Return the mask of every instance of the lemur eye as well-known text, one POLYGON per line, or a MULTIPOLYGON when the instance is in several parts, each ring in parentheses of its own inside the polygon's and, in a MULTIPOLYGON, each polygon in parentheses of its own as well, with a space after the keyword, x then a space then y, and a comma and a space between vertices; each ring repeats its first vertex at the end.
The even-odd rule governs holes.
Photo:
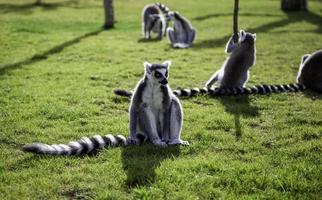
POLYGON ((157 72, 156 71, 154 75, 156 78, 160 78, 161 77, 161 73, 157 72))

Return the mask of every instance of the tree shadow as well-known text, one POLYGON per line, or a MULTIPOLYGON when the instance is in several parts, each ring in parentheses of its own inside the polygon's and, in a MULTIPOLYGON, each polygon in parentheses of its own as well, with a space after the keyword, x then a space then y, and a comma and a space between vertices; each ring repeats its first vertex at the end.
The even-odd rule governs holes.
POLYGON ((156 178, 156 171, 155 173, 156 168, 160 166, 161 162, 166 159, 171 159, 179 156, 180 152, 180 147, 176 145, 177 146, 170 146, 166 148, 161 148, 154 146, 151 144, 147 144, 142 146, 133 146, 122 148, 122 161, 124 172, 125 170, 127 174, 127 178, 125 182, 125 187, 130 189, 134 187, 147 186, 153 184, 156 178))
POLYGON ((21 13, 26 14, 30 13, 36 8, 41 8, 45 10, 54 10, 60 7, 72 6, 78 4, 78 1, 76 0, 68 0, 70 1, 56 2, 48 3, 44 2, 40 4, 35 3, 21 4, 8 4, 6 3, 0 4, 0 13, 4 13, 4 14, 13 12, 17 13, 21 13))
POLYGON ((140 40, 139 38, 137 42, 140 43, 149 43, 156 42, 160 42, 161 40, 157 38, 146 39, 144 38, 140 38, 140 40))
MULTIPOLYGON (((215 14, 208 14, 203 16, 199 16, 192 19, 194 20, 201 21, 210 19, 211 18, 221 17, 226 16, 233 16, 233 13, 217 13, 215 14)), ((274 14, 264 13, 239 13, 239 16, 254 17, 279 17, 283 15, 274 14)))
POLYGON ((33 55, 33 56, 22 61, 10 64, 8 64, 0 66, 0 76, 5 74, 10 71, 13 70, 20 68, 25 65, 28 65, 45 60, 49 57, 47 56, 53 55, 59 53, 65 49, 65 48, 73 45, 78 43, 82 40, 89 37, 98 35, 100 32, 105 31, 102 29, 100 29, 95 31, 87 33, 83 35, 70 40, 58 45, 51 48, 44 52, 37 54, 33 55))
POLYGON ((255 117, 259 116, 258 108, 257 107, 250 104, 249 96, 247 95, 244 95, 240 96, 228 96, 220 97, 219 99, 221 103, 225 108, 226 112, 233 115, 234 116, 235 130, 235 134, 236 140, 240 140, 242 137, 242 126, 240 120, 241 117, 255 117))
MULTIPOLYGON (((314 32, 318 33, 322 33, 322 18, 321 16, 310 11, 304 12, 289 12, 285 13, 287 17, 288 18, 264 24, 255 28, 249 28, 248 30, 246 26, 247 31, 254 33, 268 32, 272 29, 274 29, 285 26, 289 24, 290 24, 303 21, 310 23, 318 27, 316 29, 314 32)), ((194 44, 192 48, 198 49, 203 48, 211 48, 224 46, 228 40, 231 35, 231 34, 220 37, 222 38, 204 40, 194 44)), ((202 16, 197 18, 204 18, 208 16, 206 16, 202 16)))

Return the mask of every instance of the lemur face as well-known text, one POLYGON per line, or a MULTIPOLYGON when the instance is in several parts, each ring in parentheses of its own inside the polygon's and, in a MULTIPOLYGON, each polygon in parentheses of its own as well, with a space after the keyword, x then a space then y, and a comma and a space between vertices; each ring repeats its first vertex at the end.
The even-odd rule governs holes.
POLYGON ((239 37, 240 35, 239 42, 241 43, 245 43, 254 44, 256 40, 256 33, 254 34, 247 32, 243 31, 245 30, 240 30, 240 32, 239 37))
POLYGON ((168 14, 169 18, 172 20, 173 20, 178 16, 178 12, 176 12, 170 11, 168 14))
POLYGON ((171 64, 171 61, 165 61, 164 63, 160 64, 151 64, 147 62, 144 63, 145 68, 145 72, 147 77, 150 81, 164 85, 166 85, 168 82, 168 71, 171 64))

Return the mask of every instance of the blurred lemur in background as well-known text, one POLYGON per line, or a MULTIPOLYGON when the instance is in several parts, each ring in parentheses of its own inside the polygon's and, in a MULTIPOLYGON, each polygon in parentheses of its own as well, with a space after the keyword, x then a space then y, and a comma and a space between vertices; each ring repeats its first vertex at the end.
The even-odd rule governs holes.
POLYGON ((190 47, 194 40, 196 35, 196 30, 192 26, 189 20, 184 17, 177 12, 170 12, 169 15, 171 19, 172 21, 173 19, 173 27, 168 27, 167 30, 168 38, 170 42, 174 48, 186 48, 190 47))
POLYGON ((149 4, 144 7, 142 13, 142 32, 144 39, 151 39, 151 32, 153 32, 157 34, 157 39, 161 40, 164 35, 165 37, 167 27, 170 20, 170 17, 168 16, 169 10, 170 9, 163 4, 159 3, 152 3, 154 4, 149 4))

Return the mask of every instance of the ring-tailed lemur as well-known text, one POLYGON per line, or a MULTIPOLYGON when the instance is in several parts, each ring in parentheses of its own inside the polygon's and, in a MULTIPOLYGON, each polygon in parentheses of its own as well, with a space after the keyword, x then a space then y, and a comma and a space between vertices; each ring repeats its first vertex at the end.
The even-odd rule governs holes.
POLYGON ((297 82, 300 84, 303 84, 309 88, 318 92, 322 93, 322 49, 317 51, 312 54, 307 54, 302 57, 302 59, 297 78, 297 82))
POLYGON ((151 64, 147 62, 144 63, 145 69, 145 74, 142 80, 140 80, 136 87, 135 91, 132 96, 130 111, 130 130, 129 143, 138 143, 137 133, 143 134, 154 144, 160 146, 165 146, 168 144, 179 144, 188 145, 189 143, 180 139, 180 135, 181 131, 183 114, 181 105, 178 98, 172 93, 172 91, 168 85, 168 71, 172 61, 167 61, 161 64, 151 64))
POLYGON ((173 28, 168 26, 167 30, 168 38, 170 42, 174 48, 188 48, 193 42, 195 38, 196 32, 195 27, 194 29, 189 21, 189 20, 182 16, 177 12, 170 12, 170 14, 169 15, 174 22, 173 24, 173 28))
POLYGON ((110 134, 105 136, 96 135, 90 138, 84 137, 78 141, 73 141, 66 144, 55 144, 51 145, 40 143, 34 143, 23 146, 23 151, 39 154, 60 155, 81 155, 93 152, 100 148, 112 146, 123 145, 139 144, 144 140, 149 140, 155 145, 163 147, 176 144, 189 145, 189 143, 180 139, 181 130, 183 119, 182 107, 177 97, 172 92, 168 84, 168 73, 171 62, 167 61, 161 64, 151 64, 147 62, 144 63, 145 69, 144 77, 138 83, 131 101, 129 116, 130 121, 129 126, 130 131, 128 139, 121 135, 114 136, 110 134))
POLYGON ((168 20, 169 22, 170 18, 168 15, 170 9, 163 4, 159 3, 152 3, 154 4, 149 4, 144 7, 142 13, 142 32, 145 39, 150 39, 151 37, 151 31, 158 34, 157 39, 161 40, 162 38, 166 33, 166 29, 168 25, 168 20))
POLYGON ((236 88, 243 87, 247 83, 249 75, 249 71, 250 67, 254 65, 256 60, 256 49, 255 44, 256 38, 256 34, 252 34, 241 30, 239 36, 239 41, 235 44, 233 41, 233 37, 231 37, 226 46, 226 53, 230 53, 229 57, 226 60, 220 69, 214 73, 210 79, 209 79, 204 87, 211 88, 214 83, 218 81, 219 83, 219 88, 236 88))

